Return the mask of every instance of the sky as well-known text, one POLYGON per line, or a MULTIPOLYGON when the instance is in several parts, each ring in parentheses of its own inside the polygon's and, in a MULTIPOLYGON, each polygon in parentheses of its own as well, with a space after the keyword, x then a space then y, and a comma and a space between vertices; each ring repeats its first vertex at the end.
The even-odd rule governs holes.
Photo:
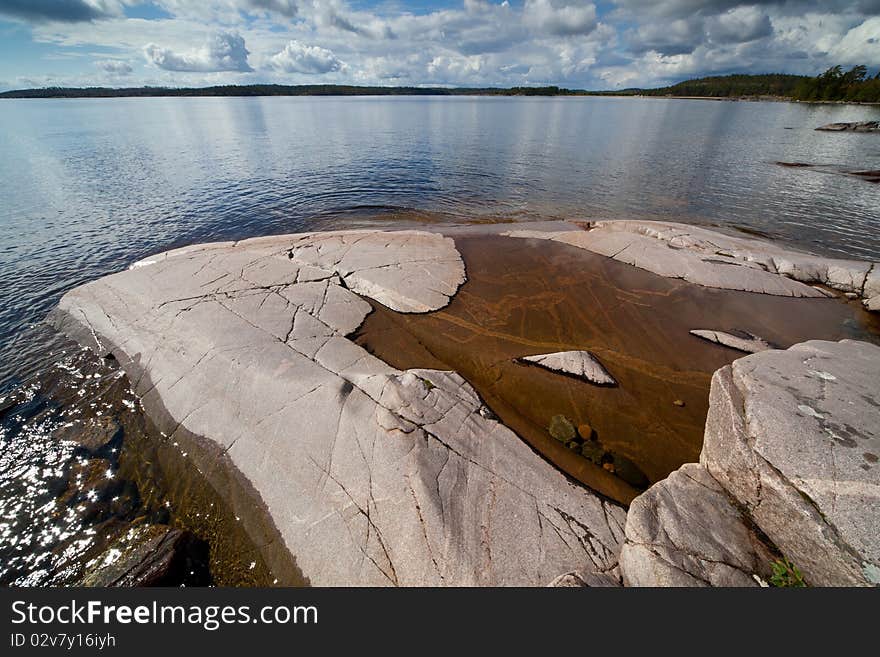
POLYGON ((529 86, 553 84, 569 88, 610 89, 659 86, 708 74, 785 72, 814 75, 833 65, 867 65, 872 72, 880 68, 880 0, 598 0, 594 2, 567 0, 379 0, 0 0, 0 90, 50 86, 195 86, 260 83, 449 86, 529 86))

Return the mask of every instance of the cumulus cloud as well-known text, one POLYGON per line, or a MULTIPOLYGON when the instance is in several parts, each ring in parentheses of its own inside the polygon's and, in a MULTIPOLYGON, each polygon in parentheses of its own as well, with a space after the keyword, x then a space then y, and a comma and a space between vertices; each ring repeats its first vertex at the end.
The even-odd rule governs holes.
POLYGON ((180 53, 151 43, 144 47, 144 54, 149 62, 164 70, 182 72, 248 72, 253 71, 248 62, 249 52, 246 48, 244 38, 237 33, 229 32, 217 32, 202 48, 188 52, 180 53))
POLYGON ((591 3, 566 3, 550 0, 526 0, 523 10, 523 19, 529 25, 541 31, 558 36, 564 36, 588 34, 596 28, 597 22, 596 6, 591 3))
MULTIPOLYGON (((450 0, 431 10, 415 11, 397 0, 368 2, 349 0, 150 0, 165 12, 157 18, 126 18, 121 8, 148 0, 0 0, 0 16, 27 7, 33 38, 62 54, 65 48, 102 48, 100 57, 126 62, 145 56, 151 67, 135 67, 128 78, 134 84, 194 85, 236 82, 288 82, 291 75, 327 75, 332 81, 365 84, 506 86, 552 84, 574 88, 663 85, 694 76, 740 72, 784 72, 816 74, 832 65, 864 63, 873 71, 880 67, 880 0, 518 0, 450 0), (54 11, 61 7, 88 8, 63 20, 46 16, 48 6, 54 11), (220 30, 210 42, 195 50, 208 30, 220 30)), ((44 73, 45 62, 34 57, 28 69, 2 70, 8 79, 24 74, 35 78, 44 73)), ((113 74, 83 59, 86 70, 73 73, 85 79, 113 74)))
POLYGON ((100 60, 95 62, 95 66, 107 74, 115 76, 125 76, 131 74, 133 70, 130 64, 124 61, 118 60, 100 60))
POLYGON ((768 15, 757 6, 744 6, 732 9, 711 19, 708 23, 707 32, 710 39, 717 43, 743 43, 765 37, 770 36, 773 32, 772 24, 768 15))
POLYGON ((863 23, 847 31, 845 35, 829 49, 829 56, 833 61, 848 65, 869 63, 873 65, 880 65, 880 16, 876 16, 867 20, 863 23))
POLYGON ((337 58, 331 50, 316 46, 307 45, 296 41, 290 41, 284 48, 269 59, 269 67, 275 70, 287 73, 322 74, 338 71, 343 67, 343 63, 337 58))
POLYGON ((119 15, 123 12, 120 3, 115 0, 0 0, 0 16, 7 16, 17 19, 34 22, 47 21, 76 22, 84 22, 119 15))

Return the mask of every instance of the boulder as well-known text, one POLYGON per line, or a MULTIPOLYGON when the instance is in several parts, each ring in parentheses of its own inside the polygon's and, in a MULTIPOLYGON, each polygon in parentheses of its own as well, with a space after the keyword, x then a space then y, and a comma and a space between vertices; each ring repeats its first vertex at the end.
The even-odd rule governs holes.
POLYGON ((553 353, 524 356, 518 359, 520 362, 532 363, 549 370, 570 375, 597 385, 616 385, 616 381, 608 372, 595 356, 588 351, 566 351, 553 353))
POLYGON ((706 469, 698 464, 686 464, 634 500, 627 515, 626 540, 620 553, 620 568, 625 586, 759 586, 755 575, 764 579, 769 577, 773 553, 725 490, 712 477, 706 469))
MULTIPOLYGON (((188 450, 207 475, 228 462, 247 490, 267 513, 304 577, 314 585, 540 585, 586 564, 603 573, 616 565, 625 511, 572 483, 493 417, 468 383, 454 372, 394 369, 348 339, 372 308, 359 294, 402 312, 425 312, 443 307, 464 280, 464 266, 451 238, 423 232, 350 231, 293 235, 189 247, 147 258, 125 271, 76 288, 64 296, 52 318, 57 327, 101 353, 113 353, 127 373, 145 410, 171 441, 200 437, 219 454, 214 461, 188 450)), ((271 567, 273 545, 262 554, 271 567)), ((217 490, 233 496, 228 485, 217 490)))
POLYGON ((729 493, 736 498, 763 533, 801 570, 808 584, 823 586, 880 584, 880 388, 880 347, 844 339, 840 342, 812 341, 798 344, 785 351, 772 350, 744 357, 714 373, 701 462, 729 493))

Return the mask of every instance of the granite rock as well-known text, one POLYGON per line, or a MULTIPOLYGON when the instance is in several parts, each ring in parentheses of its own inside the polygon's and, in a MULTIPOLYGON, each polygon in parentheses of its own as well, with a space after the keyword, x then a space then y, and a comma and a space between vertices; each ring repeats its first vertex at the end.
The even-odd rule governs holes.
POLYGON ((766 579, 769 575, 773 553, 719 483, 700 464, 686 464, 634 500, 627 515, 626 540, 620 553, 620 568, 625 586, 758 586, 755 575, 766 579))
POLYGON ((766 351, 739 359, 713 375, 701 463, 742 506, 760 529, 801 571, 809 584, 823 586, 880 584, 880 395, 877 384, 880 379, 880 347, 846 339, 840 342, 809 341, 784 350, 766 351))
POLYGON ((371 310, 361 294, 402 312, 423 312, 443 307, 464 279, 464 266, 451 239, 431 233, 350 231, 283 236, 190 247, 147 258, 128 270, 76 288, 64 296, 52 318, 59 328, 101 353, 113 353, 125 369, 143 405, 171 441, 187 434, 207 438, 234 466, 266 508, 284 544, 307 579, 317 585, 540 585, 586 564, 601 572, 614 568, 623 534, 624 510, 569 481, 490 414, 472 388, 457 373, 428 370, 397 371, 347 338, 371 310))
POLYGON ((546 369, 570 375, 598 385, 616 385, 616 381, 593 354, 587 351, 567 351, 554 353, 525 356, 518 359, 522 362, 532 363, 546 369))
POLYGON ((588 250, 669 278, 679 278, 692 283, 710 287, 793 297, 827 297, 824 291, 814 288, 811 284, 819 284, 844 292, 854 292, 867 299, 874 296, 867 287, 870 280, 875 287, 877 278, 872 276, 875 264, 854 260, 831 259, 789 249, 760 240, 729 235, 697 226, 668 222, 618 220, 593 222, 581 230, 514 230, 503 233, 510 237, 548 239, 588 250))
POLYGON ((553 580, 549 585, 550 587, 561 588, 609 588, 622 586, 619 569, 615 568, 607 572, 597 572, 589 570, 577 570, 561 575, 553 580))
POLYGON ((712 330, 695 329, 690 331, 691 334, 706 340, 740 351, 747 353, 755 353, 773 348, 773 346, 765 340, 746 331, 738 331, 739 335, 736 334, 712 330))

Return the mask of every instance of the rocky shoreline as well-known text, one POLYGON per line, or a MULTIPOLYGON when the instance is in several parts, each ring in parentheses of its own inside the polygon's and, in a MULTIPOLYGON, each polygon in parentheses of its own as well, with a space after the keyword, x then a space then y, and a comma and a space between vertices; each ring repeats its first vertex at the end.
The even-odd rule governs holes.
MULTIPOLYGON (((456 247, 456 230, 441 231, 349 231, 272 237, 184 248, 151 257, 129 269, 70 291, 51 317, 57 327, 102 355, 113 353, 125 370, 148 415, 169 438, 193 445, 191 458, 232 508, 249 509, 253 520, 243 518, 269 567, 277 571, 295 564, 305 582, 320 585, 545 585, 564 573, 561 583, 696 584, 739 584, 768 576, 769 557, 783 553, 802 568, 810 583, 827 583, 796 539, 786 540, 764 528, 773 522, 753 510, 748 518, 719 503, 732 494, 712 467, 686 466, 636 498, 629 511, 570 479, 532 449, 494 415, 467 380, 452 370, 393 367, 350 339, 376 304, 412 318, 446 307, 465 281, 465 265, 456 247), (733 539, 722 544, 752 546, 722 560, 736 567, 706 571, 713 554, 683 567, 671 547, 658 558, 655 536, 675 531, 656 521, 664 499, 705 490, 713 494, 698 503, 725 516, 733 539)), ((502 226, 465 229, 570 244, 658 274, 705 286, 793 297, 824 299, 836 290, 860 295, 872 311, 880 300, 880 282, 873 264, 828 260, 677 223, 599 222, 586 226, 560 222, 511 231, 502 226)), ((578 352, 542 352, 556 358, 546 376, 593 378, 604 391, 617 374, 578 352)), ((876 545, 865 547, 844 531, 834 539, 865 562, 840 571, 840 583, 870 583, 876 545)), ((876 418, 869 413, 847 430, 876 441, 876 418)), ((700 531, 680 522, 681 537, 699 539, 700 531)), ((763 351, 738 362, 797 351, 763 351)), ((876 475, 873 465, 866 471, 868 494, 876 475)), ((710 420, 715 407, 717 373, 713 379, 710 420)))

